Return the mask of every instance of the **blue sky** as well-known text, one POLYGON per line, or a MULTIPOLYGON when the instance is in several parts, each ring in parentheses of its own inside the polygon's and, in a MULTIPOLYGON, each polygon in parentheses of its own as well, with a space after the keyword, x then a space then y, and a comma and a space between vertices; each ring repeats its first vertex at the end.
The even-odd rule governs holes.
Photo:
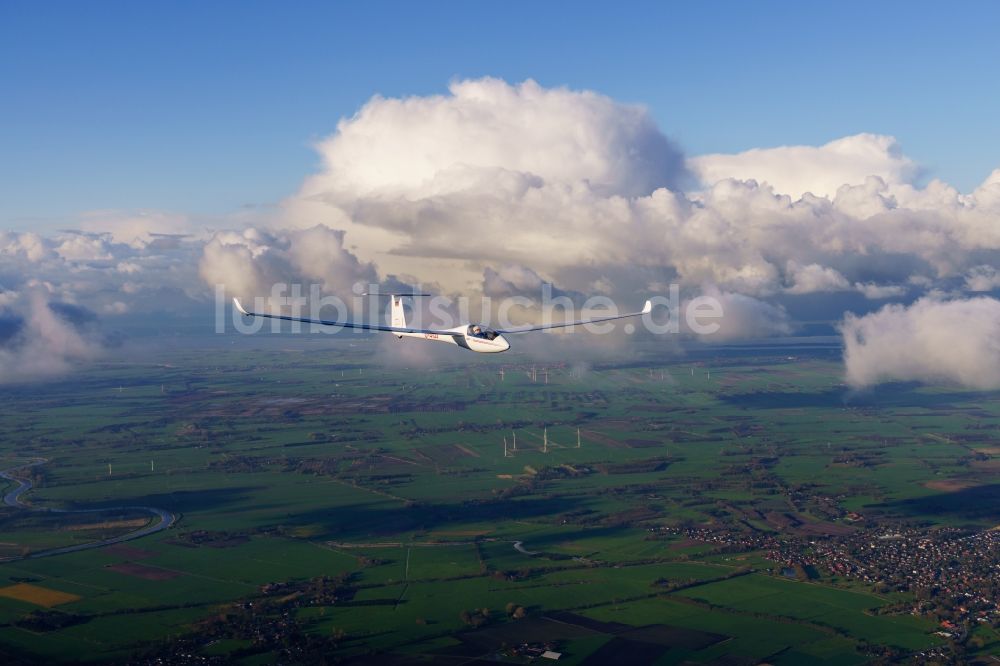
POLYGON ((92 3, 6 2, 0 8, 0 229, 54 228, 71 225, 79 212, 97 209, 159 209, 206 216, 224 214, 244 205, 270 204, 291 193, 317 165, 311 142, 334 131, 339 118, 350 115, 375 93, 390 96, 443 92, 451 79, 487 75, 595 90, 619 100, 647 104, 663 130, 692 155, 794 143, 818 144, 860 131, 892 134, 927 171, 967 192, 1000 165, 1000 89, 995 82, 1000 56, 1000 3, 813 3, 771 2, 629 3, 379 3, 92 3))

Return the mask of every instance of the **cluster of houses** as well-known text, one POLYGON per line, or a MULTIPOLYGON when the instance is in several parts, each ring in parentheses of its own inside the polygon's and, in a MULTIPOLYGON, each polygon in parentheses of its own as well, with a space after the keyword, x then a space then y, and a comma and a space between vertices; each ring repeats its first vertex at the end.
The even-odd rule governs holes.
MULTIPOLYGON (((807 537, 778 533, 749 532, 735 528, 714 526, 686 528, 653 528, 657 532, 678 534, 688 539, 717 544, 722 550, 741 551, 762 551, 766 558, 778 564, 778 571, 811 566, 832 575, 867 582, 877 589, 910 592, 918 597, 910 612, 939 617, 956 626, 962 622, 1000 623, 1000 529, 976 532, 946 527, 928 529, 904 526, 859 530, 843 536, 807 537)), ((955 630, 942 625, 941 630, 955 636, 955 630)))

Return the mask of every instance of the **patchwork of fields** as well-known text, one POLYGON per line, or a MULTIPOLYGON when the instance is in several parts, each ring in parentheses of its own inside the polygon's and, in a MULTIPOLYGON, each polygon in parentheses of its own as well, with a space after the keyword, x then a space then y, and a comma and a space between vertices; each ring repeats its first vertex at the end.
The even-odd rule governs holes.
MULTIPOLYGON (((698 349, 679 357, 639 343, 623 360, 574 366, 514 353, 486 360, 459 354, 444 365, 384 363, 367 340, 260 336, 201 351, 165 348, 138 359, 115 360, 67 382, 0 388, 8 408, 0 426, 0 469, 37 456, 50 461, 30 471, 36 486, 26 498, 39 508, 160 507, 180 516, 172 529, 122 544, 33 560, 30 554, 126 531, 142 522, 136 516, 0 510, 0 655, 5 662, 149 660, 193 653, 222 661, 269 662, 314 661, 321 655, 379 663, 462 663, 478 657, 523 664, 536 648, 563 652, 561 663, 613 663, 623 655, 651 663, 864 663, 877 658, 905 660, 948 647, 936 615, 911 612, 919 592, 874 584, 808 561, 780 561, 769 542, 824 543, 904 529, 983 531, 1000 523, 1000 503, 965 499, 994 497, 1000 452, 1000 405, 992 394, 898 386, 855 395, 840 385, 839 349, 821 346, 698 349)), ((966 655, 1000 654, 1000 638, 986 621, 968 629, 966 655)))

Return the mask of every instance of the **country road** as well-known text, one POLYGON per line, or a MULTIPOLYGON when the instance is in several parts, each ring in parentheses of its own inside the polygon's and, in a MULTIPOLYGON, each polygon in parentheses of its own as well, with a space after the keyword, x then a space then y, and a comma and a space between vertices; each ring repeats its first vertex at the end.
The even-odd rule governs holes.
POLYGON ((0 477, 19 485, 2 497, 4 505, 26 511, 69 514, 90 513, 104 513, 116 511, 143 511, 151 514, 160 520, 133 531, 119 536, 93 542, 38 551, 23 557, 6 558, 0 561, 11 561, 21 559, 32 559, 86 550, 132 540, 162 531, 172 526, 177 520, 177 516, 171 512, 156 507, 136 506, 118 506, 87 509, 70 509, 36 508, 22 502, 20 497, 33 488, 33 482, 15 476, 15 472, 46 463, 49 461, 41 458, 0 471, 0 477))

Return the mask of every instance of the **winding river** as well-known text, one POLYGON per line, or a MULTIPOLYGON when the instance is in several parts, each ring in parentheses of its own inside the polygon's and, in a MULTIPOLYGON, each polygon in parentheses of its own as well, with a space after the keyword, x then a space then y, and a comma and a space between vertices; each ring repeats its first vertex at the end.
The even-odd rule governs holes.
POLYGON ((119 506, 85 509, 70 509, 38 508, 23 503, 21 497, 33 488, 33 483, 27 479, 20 478, 14 473, 44 464, 49 460, 42 458, 36 458, 28 462, 0 471, 0 477, 18 485, 2 497, 4 505, 22 510, 36 512, 73 514, 86 513, 105 513, 117 511, 142 511, 150 514, 159 520, 133 531, 119 536, 93 542, 38 551, 23 556, 8 558, 0 561, 12 561, 22 559, 32 559, 98 548, 139 538, 168 529, 178 520, 174 513, 156 507, 136 506, 119 506))

